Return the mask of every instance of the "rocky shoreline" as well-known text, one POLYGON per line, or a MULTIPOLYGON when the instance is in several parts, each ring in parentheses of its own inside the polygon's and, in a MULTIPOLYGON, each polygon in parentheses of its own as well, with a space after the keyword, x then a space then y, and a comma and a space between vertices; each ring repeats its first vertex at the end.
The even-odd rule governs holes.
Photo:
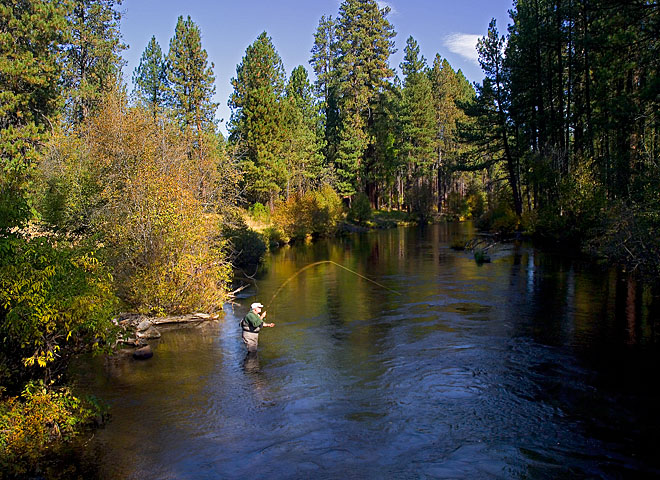
POLYGON ((122 344, 125 347, 134 349, 132 353, 133 358, 140 360, 151 358, 153 356, 153 352, 149 344, 149 340, 155 340, 161 338, 161 333, 157 326, 196 323, 219 319, 219 314, 195 313, 187 315, 160 317, 149 317, 144 315, 128 313, 124 313, 113 319, 113 323, 120 328, 116 345, 122 344))

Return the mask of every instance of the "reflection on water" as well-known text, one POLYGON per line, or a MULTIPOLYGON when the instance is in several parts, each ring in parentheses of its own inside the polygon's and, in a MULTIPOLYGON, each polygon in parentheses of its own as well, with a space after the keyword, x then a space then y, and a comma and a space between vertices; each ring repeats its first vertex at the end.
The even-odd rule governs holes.
POLYGON ((595 271, 572 259, 540 253, 527 245, 504 245, 492 253, 492 263, 478 266, 468 253, 454 252, 448 246, 453 235, 464 235, 469 226, 444 224, 420 229, 396 229, 284 248, 269 257, 267 268, 252 292, 218 322, 165 332, 147 363, 121 357, 80 366, 80 384, 111 403, 112 420, 94 436, 83 453, 81 470, 99 479, 228 478, 260 477, 283 478, 628 478, 660 474, 657 429, 660 425, 655 370, 658 364, 658 298, 647 288, 613 272, 595 271), (393 293, 330 264, 317 265, 293 279, 268 307, 269 318, 278 325, 261 333, 259 354, 246 355, 237 323, 255 299, 267 304, 280 285, 303 266, 319 260, 333 260, 402 294, 393 293))

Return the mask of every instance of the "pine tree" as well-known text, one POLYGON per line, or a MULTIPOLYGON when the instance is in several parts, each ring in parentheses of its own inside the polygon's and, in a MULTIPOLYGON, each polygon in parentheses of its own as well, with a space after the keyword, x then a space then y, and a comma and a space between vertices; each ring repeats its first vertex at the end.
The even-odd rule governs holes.
POLYGON ((80 123, 98 106, 104 94, 114 88, 120 74, 121 64, 121 51, 127 47, 121 41, 119 26, 121 15, 115 7, 122 4, 122 0, 72 0, 68 20, 67 30, 69 41, 65 48, 63 82, 67 97, 67 112, 71 122, 80 123))
POLYGON ((385 202, 390 209, 394 207, 400 208, 403 202, 403 191, 402 176, 405 172, 405 165, 401 165, 402 159, 400 153, 402 134, 402 124, 400 120, 402 115, 402 94, 398 76, 392 85, 384 90, 379 96, 374 113, 374 160, 372 168, 366 173, 368 182, 378 184, 379 195, 375 196, 374 208, 381 208, 381 202, 385 202))
POLYGON ((419 54, 419 46, 412 36, 408 38, 403 61, 400 66, 404 77, 403 92, 403 111, 401 120, 403 137, 401 153, 409 166, 409 172, 414 179, 429 175, 435 156, 436 132, 435 110, 433 103, 428 100, 433 97, 431 82, 427 73, 426 59, 419 54))
MULTIPOLYGON (((522 199, 520 191, 519 174, 519 161, 514 148, 511 142, 514 137, 510 132, 511 124, 509 120, 510 95, 508 71, 504 63, 505 38, 499 35, 494 18, 490 23, 487 35, 478 41, 479 62, 485 75, 482 86, 478 90, 478 100, 477 104, 479 113, 478 122, 491 132, 485 138, 491 138, 496 141, 490 146, 501 150, 508 175, 509 184, 511 188, 515 213, 519 216, 522 214, 522 199)), ((497 154, 493 149, 492 153, 497 154)))
POLYGON ((272 210, 279 192, 286 187, 287 178, 286 161, 284 154, 288 130, 285 106, 283 100, 285 92, 285 75, 282 61, 265 31, 246 50, 245 56, 237 67, 236 76, 231 82, 234 89, 228 103, 232 111, 230 126, 230 140, 245 145, 246 154, 242 164, 246 175, 248 200, 268 202, 272 210))
POLYGON ((334 69, 335 69, 336 53, 335 23, 331 17, 322 16, 314 36, 314 44, 311 51, 312 56, 309 62, 312 66, 316 75, 315 85, 317 95, 322 102, 328 102, 330 94, 330 90, 335 82, 334 69))
MULTIPOLYGON (((373 130, 375 122, 373 114, 379 93, 386 87, 387 79, 392 77, 394 73, 389 66, 389 57, 394 51, 393 38, 396 34, 386 17, 390 11, 389 7, 379 8, 376 0, 345 0, 340 6, 336 24, 336 56, 335 71, 338 93, 338 106, 341 113, 339 138, 335 162, 339 193, 347 198, 353 195, 364 181, 365 173, 373 168, 374 157, 373 130)), ((373 201, 376 194, 374 184, 364 186, 373 201)))
POLYGON ((218 104, 211 99, 215 93, 215 79, 213 73, 213 63, 209 65, 207 52, 202 47, 200 29, 189 16, 185 21, 181 15, 177 22, 174 35, 170 42, 169 51, 167 57, 167 95, 168 103, 183 132, 190 137, 194 136, 197 143, 204 132, 214 131, 215 126, 215 114, 218 104))
POLYGON ((312 55, 310 62, 316 75, 315 85, 316 95, 320 102, 321 117, 319 128, 323 131, 324 145, 324 155, 328 164, 334 164, 337 152, 339 124, 338 89, 336 71, 337 43, 335 31, 336 27, 335 22, 331 17, 322 16, 314 36, 314 44, 311 51, 312 55))
POLYGON ((26 189, 40 149, 61 105, 58 81, 60 74, 59 58, 62 35, 66 25, 64 9, 56 3, 40 0, 6 1, 0 7, 0 88, 2 99, 0 110, 0 237, 6 234, 9 229, 26 221, 31 214, 26 189))
POLYGON ((312 87, 306 70, 301 64, 292 70, 292 72, 286 88, 287 97, 292 99, 297 109, 302 113, 303 117, 310 127, 314 127, 317 122, 318 111, 312 87))
POLYGON ((141 57, 140 62, 133 75, 134 93, 138 98, 152 114, 154 118, 160 113, 165 103, 165 95, 168 87, 166 62, 160 46, 156 40, 155 36, 152 37, 141 57))
POLYGON ((401 163, 406 165, 406 198, 405 202, 424 222, 430 213, 431 203, 431 185, 429 180, 435 157, 436 131, 435 112, 433 102, 428 100, 432 98, 432 89, 425 58, 420 56, 418 44, 412 36, 407 39, 404 58, 400 66, 404 77, 400 120, 401 128, 400 154, 402 158, 401 163))
POLYGON ((320 186, 326 176, 323 168, 321 151, 323 146, 322 137, 318 136, 319 130, 319 111, 308 76, 307 72, 303 66, 298 66, 293 70, 286 89, 286 96, 289 103, 289 113, 287 122, 290 132, 289 151, 286 156, 289 165, 288 169, 290 180, 295 185, 299 196, 312 186, 320 186))
POLYGON ((428 72, 432 87, 436 126, 436 162, 437 176, 436 187, 438 212, 442 207, 442 203, 448 191, 456 176, 454 172, 464 149, 459 140, 457 129, 459 123, 467 124, 468 119, 460 105, 474 101, 475 94, 474 89, 461 71, 455 72, 447 60, 436 54, 432 69, 428 72))

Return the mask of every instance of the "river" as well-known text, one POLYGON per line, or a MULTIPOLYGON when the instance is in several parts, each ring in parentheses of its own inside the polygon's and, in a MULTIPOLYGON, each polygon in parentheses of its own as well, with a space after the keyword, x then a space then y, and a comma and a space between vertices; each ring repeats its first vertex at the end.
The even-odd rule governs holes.
POLYGON ((169 330, 153 346, 154 358, 141 362, 125 356, 93 359, 78 368, 79 388, 93 392, 110 405, 110 421, 87 441, 78 466, 86 478, 113 479, 321 478, 468 479, 639 478, 660 476, 660 396, 658 389, 660 303, 650 290, 615 272, 588 264, 575 256, 545 253, 527 244, 501 244, 492 251, 492 263, 477 265, 470 254, 449 249, 453 236, 473 234, 469 224, 443 224, 419 228, 397 228, 283 248, 268 256, 264 270, 220 321, 169 330), (237 324, 254 300, 267 304, 268 320, 277 326, 262 332, 258 357, 246 357, 237 324), (380 284, 375 284, 328 262, 298 273, 272 298, 281 286, 304 266, 329 259, 380 284))

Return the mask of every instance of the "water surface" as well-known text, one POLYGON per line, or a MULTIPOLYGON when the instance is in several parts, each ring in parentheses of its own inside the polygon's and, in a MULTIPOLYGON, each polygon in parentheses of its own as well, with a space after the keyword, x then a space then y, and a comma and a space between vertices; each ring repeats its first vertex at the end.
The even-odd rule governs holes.
POLYGON ((595 269, 571 257, 542 253, 528 245, 503 244, 492 252, 492 263, 478 266, 468 253, 452 251, 448 246, 453 236, 470 233, 469 226, 445 224, 421 228, 401 228, 283 248, 267 258, 267 267, 246 296, 227 308, 224 320, 164 332, 152 359, 141 363, 126 357, 95 360, 82 368, 80 384, 111 404, 111 421, 88 442, 82 458, 88 473, 102 479, 333 478, 443 478, 464 479, 636 478, 660 476, 658 366, 658 301, 649 290, 613 272, 595 269), (335 261, 392 289, 382 288, 328 263, 305 270, 286 285, 268 307, 268 320, 278 325, 261 333, 259 357, 246 357, 237 323, 254 300, 267 304, 277 289, 299 269, 319 260, 335 261))

